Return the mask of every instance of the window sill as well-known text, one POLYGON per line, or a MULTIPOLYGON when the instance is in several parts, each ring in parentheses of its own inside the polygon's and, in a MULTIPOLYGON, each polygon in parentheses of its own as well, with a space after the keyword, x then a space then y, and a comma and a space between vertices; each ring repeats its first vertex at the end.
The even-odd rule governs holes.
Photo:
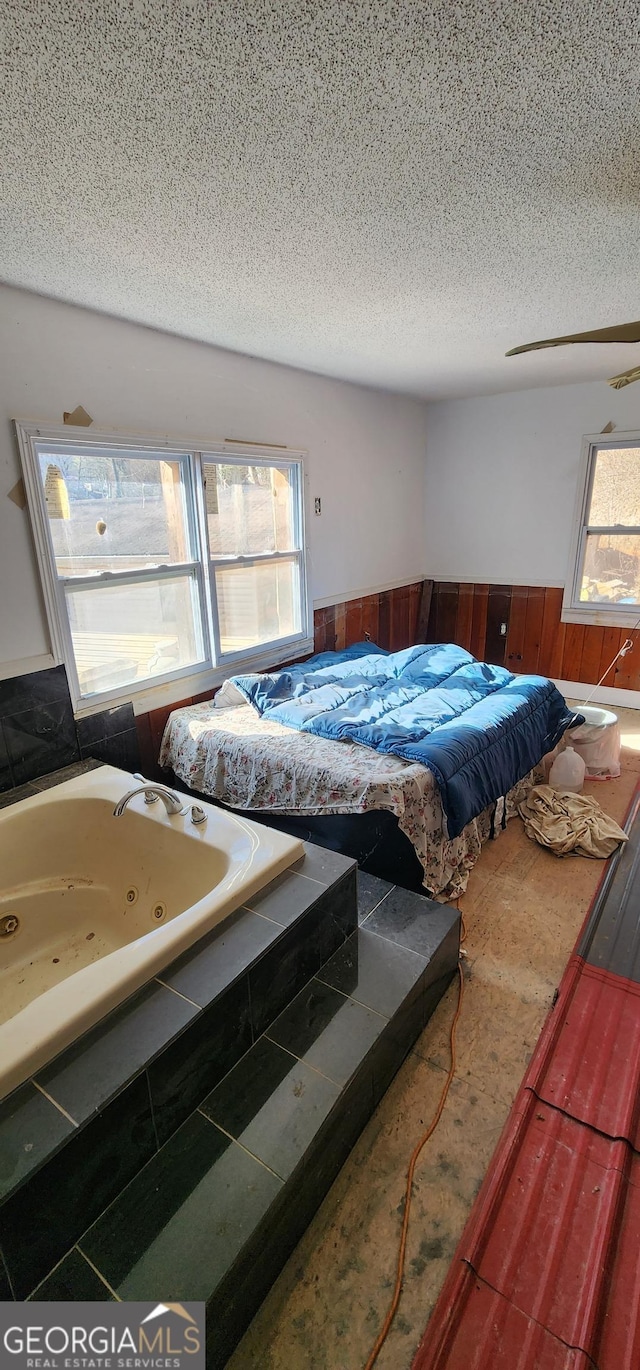
POLYGON ((632 629, 640 617, 640 605, 636 605, 624 607, 602 604, 586 606, 572 607, 563 607, 561 615, 561 622, 605 627, 614 627, 632 629))
POLYGON ((81 701, 76 705, 74 712, 76 718, 86 717, 131 701, 136 715, 175 704, 218 687, 230 676, 267 671, 283 663, 312 653, 314 649, 314 638, 305 638, 269 652, 217 667, 212 667, 162 683, 140 682, 134 692, 131 687, 96 699, 81 701))

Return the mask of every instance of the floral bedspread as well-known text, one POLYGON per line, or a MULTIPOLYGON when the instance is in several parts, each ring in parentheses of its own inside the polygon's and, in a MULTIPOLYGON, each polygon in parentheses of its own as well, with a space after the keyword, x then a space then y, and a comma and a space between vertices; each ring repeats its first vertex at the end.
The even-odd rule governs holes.
MULTIPOLYGON (((432 773, 420 764, 379 753, 355 743, 327 740, 260 718, 250 704, 219 710, 207 702, 174 711, 168 720, 161 745, 159 765, 171 768, 186 785, 237 809, 265 810, 280 814, 293 810, 306 815, 350 814, 378 809, 391 811, 414 848, 424 871, 424 886, 427 893, 453 898, 465 891, 470 871, 491 831, 491 810, 487 810, 467 825, 456 840, 448 840, 439 792, 432 773)), ((531 773, 507 795, 507 816, 511 818, 535 781, 531 773)))

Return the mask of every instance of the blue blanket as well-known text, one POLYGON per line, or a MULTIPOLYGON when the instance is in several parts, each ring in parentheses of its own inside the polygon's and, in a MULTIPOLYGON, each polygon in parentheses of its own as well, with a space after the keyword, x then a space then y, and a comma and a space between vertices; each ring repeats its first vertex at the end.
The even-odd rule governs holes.
POLYGON ((452 644, 415 646, 393 654, 363 642, 340 652, 324 652, 300 664, 272 674, 234 677, 234 683, 259 713, 284 725, 334 740, 348 740, 425 765, 433 772, 440 790, 450 838, 457 837, 468 822, 512 788, 558 741, 574 717, 552 681, 539 676, 515 676, 504 668, 477 662, 467 651, 452 644))

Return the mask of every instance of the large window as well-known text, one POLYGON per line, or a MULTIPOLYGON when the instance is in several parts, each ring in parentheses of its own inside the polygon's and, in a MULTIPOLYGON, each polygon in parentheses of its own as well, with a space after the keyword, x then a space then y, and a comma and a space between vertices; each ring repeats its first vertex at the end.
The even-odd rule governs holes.
POLYGON ((570 581, 566 587, 563 617, 570 621, 629 626, 640 617, 640 434, 622 439, 586 441, 574 536, 570 581))
POLYGON ((227 447, 206 451, 44 429, 17 424, 17 431, 55 653, 66 665, 77 708, 133 694, 151 685, 220 668, 259 666, 305 648, 308 629, 305 577, 302 458, 227 447))

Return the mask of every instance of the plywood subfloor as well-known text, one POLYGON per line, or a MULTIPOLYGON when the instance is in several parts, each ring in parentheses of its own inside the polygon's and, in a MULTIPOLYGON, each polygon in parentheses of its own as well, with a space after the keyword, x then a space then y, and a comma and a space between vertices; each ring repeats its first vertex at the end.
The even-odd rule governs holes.
MULTIPOLYGON (((403 1296, 392 1330, 376 1364, 383 1370, 408 1370, 426 1323, 598 881, 603 864, 579 858, 558 859, 529 841, 516 817, 497 841, 485 846, 460 905, 467 929, 464 1004, 458 1030, 457 1070, 439 1127, 424 1151, 415 1179, 403 1296)), ((458 989, 454 983, 390 1087, 305 1235, 291 1257, 230 1362, 233 1370, 361 1370, 381 1325, 393 1287, 407 1163, 413 1146, 435 1111, 449 1063, 448 1037, 458 989)), ((609 813, 621 823, 640 775, 640 712, 618 709, 623 733, 622 773, 619 780, 585 786, 609 813)))

